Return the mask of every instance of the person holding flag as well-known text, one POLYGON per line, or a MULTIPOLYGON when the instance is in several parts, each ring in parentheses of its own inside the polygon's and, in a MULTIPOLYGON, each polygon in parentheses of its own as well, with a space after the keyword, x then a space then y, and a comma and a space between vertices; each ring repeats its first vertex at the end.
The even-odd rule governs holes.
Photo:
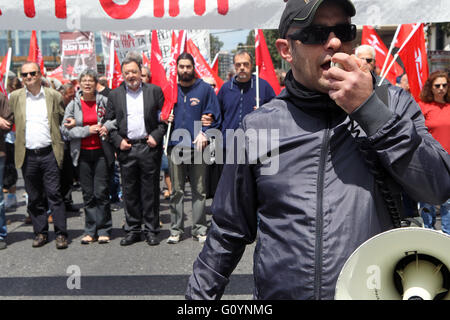
POLYGON ((212 87, 201 79, 196 77, 194 56, 184 51, 178 58, 176 62, 179 82, 178 87, 178 98, 173 110, 173 115, 169 117, 169 121, 173 123, 174 129, 169 138, 168 158, 173 191, 170 200, 171 221, 170 236, 166 243, 175 244, 179 242, 184 232, 184 200, 186 176, 189 176, 192 192, 192 217, 193 224, 191 232, 193 239, 202 243, 206 240, 207 226, 205 207, 206 201, 206 184, 205 180, 207 169, 202 153, 208 142, 208 138, 205 132, 211 128, 219 128, 221 121, 221 114, 216 95, 212 87), (211 126, 202 126, 201 117, 209 113, 213 120, 211 126))

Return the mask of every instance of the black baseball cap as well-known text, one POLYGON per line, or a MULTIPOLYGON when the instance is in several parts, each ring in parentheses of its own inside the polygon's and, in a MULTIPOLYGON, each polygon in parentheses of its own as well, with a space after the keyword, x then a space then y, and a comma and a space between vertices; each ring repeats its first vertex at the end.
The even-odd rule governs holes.
POLYGON ((347 14, 352 17, 357 13, 353 4, 350 0, 289 0, 286 5, 285 9, 280 20, 279 31, 281 38, 286 38, 287 31, 291 25, 296 25, 301 27, 305 27, 310 25, 314 18, 317 8, 325 1, 336 3, 341 5, 347 14))

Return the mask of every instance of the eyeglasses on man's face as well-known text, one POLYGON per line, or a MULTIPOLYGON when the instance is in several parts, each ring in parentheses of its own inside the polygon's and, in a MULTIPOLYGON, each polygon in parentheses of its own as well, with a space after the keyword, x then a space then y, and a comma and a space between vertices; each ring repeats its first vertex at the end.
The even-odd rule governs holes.
POLYGON ((331 32, 333 32, 337 38, 339 38, 342 42, 346 42, 353 41, 356 37, 356 25, 352 24, 345 23, 332 26, 312 25, 297 31, 287 36, 293 40, 298 40, 305 44, 311 44, 309 45, 318 44, 325 44, 327 41, 331 32))
POLYGON ((21 74, 22 78, 24 78, 28 77, 28 75, 32 76, 33 77, 37 75, 39 73, 36 71, 33 71, 29 72, 22 72, 21 74))

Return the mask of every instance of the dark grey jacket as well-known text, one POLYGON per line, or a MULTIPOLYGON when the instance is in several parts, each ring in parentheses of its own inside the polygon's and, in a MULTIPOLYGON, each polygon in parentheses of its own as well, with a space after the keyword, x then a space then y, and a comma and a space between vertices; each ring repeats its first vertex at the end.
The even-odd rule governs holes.
POLYGON ((243 129, 279 129, 279 172, 274 175, 262 175, 262 169, 270 164, 262 162, 255 164, 225 165, 212 206, 212 225, 205 245, 194 264, 194 270, 189 282, 186 294, 187 299, 217 299, 221 297, 230 275, 239 261, 247 245, 257 239, 254 260, 255 299, 333 299, 337 278, 346 260, 356 248, 369 238, 392 227, 392 223, 379 189, 358 146, 355 135, 350 133, 349 122, 359 124, 360 136, 367 136, 370 147, 396 182, 414 199, 436 204, 442 203, 450 197, 450 156, 427 131, 420 109, 408 93, 391 86, 388 90, 388 108, 375 93, 349 117, 326 96, 313 99, 294 98, 285 89, 279 97, 247 116, 243 122, 243 129))

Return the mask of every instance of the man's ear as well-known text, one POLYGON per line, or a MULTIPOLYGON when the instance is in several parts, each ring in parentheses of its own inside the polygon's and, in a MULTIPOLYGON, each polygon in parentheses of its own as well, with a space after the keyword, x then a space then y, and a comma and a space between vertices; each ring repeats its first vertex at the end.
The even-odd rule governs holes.
POLYGON ((290 63, 292 61, 292 57, 291 46, 288 39, 277 39, 275 43, 278 52, 282 58, 283 59, 290 63))

